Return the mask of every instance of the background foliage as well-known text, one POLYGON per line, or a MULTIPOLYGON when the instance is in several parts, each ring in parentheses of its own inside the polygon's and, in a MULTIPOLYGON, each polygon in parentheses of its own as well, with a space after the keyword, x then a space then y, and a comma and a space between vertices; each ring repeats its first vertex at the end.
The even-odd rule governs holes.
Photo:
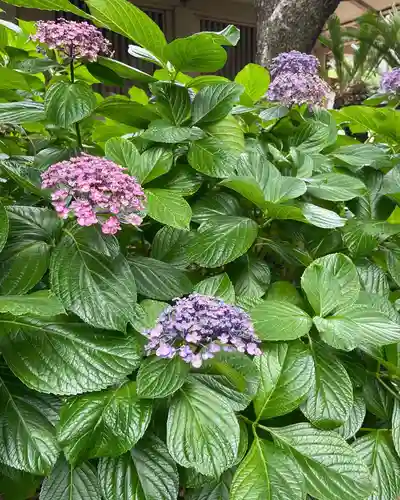
POLYGON ((160 66, 152 76, 107 57, 74 68, 74 77, 53 51, 38 52, 28 36, 35 31, 32 23, 0 21, 1 62, 0 73, 1 172, 0 253, 0 490, 6 500, 25 500, 40 486, 40 500, 118 500, 125 498, 141 500, 284 499, 395 499, 400 493, 399 319, 400 255, 400 178, 399 169, 400 117, 391 107, 356 106, 330 112, 323 109, 288 108, 262 100, 270 82, 267 70, 248 64, 232 82, 214 75, 189 76, 187 72, 214 72, 226 63, 225 46, 237 44, 239 32, 232 26, 219 33, 200 33, 168 43, 159 28, 127 0, 87 0, 90 16, 65 0, 9 1, 13 4, 77 13, 133 40, 130 53, 160 66), (57 161, 76 155, 81 149, 108 158, 123 166, 144 185, 148 199, 147 216, 140 229, 127 226, 116 237, 103 235, 96 228, 59 220, 51 207, 48 191, 40 189, 40 173, 57 161), (241 353, 221 353, 196 371, 178 359, 144 358, 142 330, 152 327, 168 301, 194 290, 236 304, 249 311, 263 344, 263 355, 255 360, 241 353), (93 90, 98 81, 116 85, 122 80, 137 82, 126 95, 101 96, 93 90), (343 130, 368 134, 363 144, 343 130))

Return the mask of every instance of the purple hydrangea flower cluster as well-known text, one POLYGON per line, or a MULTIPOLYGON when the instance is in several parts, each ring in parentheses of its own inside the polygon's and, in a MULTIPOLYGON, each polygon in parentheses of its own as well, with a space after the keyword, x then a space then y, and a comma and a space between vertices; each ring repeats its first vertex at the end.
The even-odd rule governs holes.
POLYGON ((239 307, 227 304, 223 301, 217 298, 194 293, 185 298, 175 300, 174 305, 166 308, 159 317, 156 325, 153 329, 143 332, 149 338, 145 349, 149 355, 152 351, 158 356, 164 358, 172 358, 178 355, 186 362, 197 368, 201 367, 203 361, 212 358, 218 351, 237 351, 254 355, 263 354, 259 348, 260 341, 255 334, 249 315, 239 307))
POLYGON ((37 41, 48 45, 50 49, 56 49, 62 52, 68 57, 75 59, 86 59, 90 61, 96 61, 99 54, 110 54, 110 43, 96 27, 86 22, 77 22, 60 19, 57 21, 38 21, 36 34, 31 37, 32 41, 37 41))
POLYGON ((386 93, 400 93, 400 68, 396 68, 391 71, 384 73, 381 80, 380 87, 381 92, 386 93))
POLYGON ((267 98, 271 101, 279 102, 288 107, 295 105, 310 104, 319 105, 323 104, 329 93, 329 87, 326 82, 318 76, 319 62, 316 57, 296 51, 292 51, 287 53, 283 53, 273 59, 270 71, 273 78, 267 93, 267 98))
POLYGON ((143 220, 139 213, 144 210, 145 196, 141 186, 134 178, 125 173, 123 168, 111 161, 85 154, 66 161, 60 162, 53 165, 42 175, 42 188, 57 189, 52 194, 53 205, 59 216, 66 219, 71 213, 77 217, 78 224, 82 226, 88 226, 100 223, 104 234, 114 234, 121 229, 120 222, 139 226, 143 220))
POLYGON ((277 75, 283 73, 301 73, 317 75, 320 65, 319 60, 314 56, 294 50, 292 51, 282 53, 273 59, 270 68, 270 73, 273 78, 277 75))

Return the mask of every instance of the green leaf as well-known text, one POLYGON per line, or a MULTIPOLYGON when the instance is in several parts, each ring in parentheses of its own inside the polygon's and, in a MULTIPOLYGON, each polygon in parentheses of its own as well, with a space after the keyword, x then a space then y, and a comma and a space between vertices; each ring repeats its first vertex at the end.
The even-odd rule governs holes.
POLYGON ((292 283, 285 281, 279 281, 272 283, 268 291, 267 300, 286 301, 291 303, 301 308, 304 308, 304 301, 300 294, 292 283))
POLYGON ((357 300, 360 289, 360 285, 356 267, 348 257, 342 254, 331 254, 315 260, 312 264, 308 266, 301 278, 301 285, 307 296, 308 300, 316 313, 323 317, 339 309, 350 306, 357 300))
POLYGON ((300 467, 304 475, 306 485, 306 489, 311 496, 327 500, 341 500, 345 498, 363 500, 372 492, 371 477, 367 467, 355 451, 336 432, 323 431, 313 428, 309 423, 300 423, 285 427, 269 429, 273 436, 275 442, 279 444, 283 449, 288 451, 300 467))
POLYGON ((176 166, 170 173, 157 181, 164 188, 173 191, 182 196, 185 197, 191 196, 197 192, 203 183, 204 177, 189 166, 190 165, 182 164, 176 166))
POLYGON ((318 153, 331 144, 336 141, 336 126, 334 123, 332 129, 329 125, 317 120, 309 119, 297 128, 293 136, 290 137, 290 145, 305 153, 318 153), (332 136, 332 130, 333 129, 334 133, 332 136))
POLYGON ((361 167, 371 165, 376 162, 382 161, 387 156, 384 150, 372 144, 351 144, 353 145, 342 146, 334 150, 330 155, 351 167, 349 168, 361 167))
POLYGON ((1 315, 0 324, 11 333, 2 338, 1 349, 5 360, 14 373, 25 385, 40 392, 67 395, 72 395, 104 389, 111 385, 119 382, 139 366, 142 352, 141 346, 137 338, 107 331, 94 329, 83 323, 79 323, 65 316, 58 316, 54 318, 38 318, 25 315, 15 318, 1 315), (43 363, 44 352, 46 356, 46 364, 43 363))
POLYGON ((153 356, 144 360, 141 365, 137 377, 137 387, 138 395, 143 398, 163 398, 171 395, 181 388, 185 381, 189 372, 190 366, 186 363, 178 356, 171 359, 165 359, 153 356))
POLYGON ((82 82, 71 83, 60 81, 51 86, 46 94, 45 105, 47 119, 59 127, 66 128, 88 116, 92 113, 96 106, 96 98, 90 87, 86 83, 82 82))
POLYGON ((141 500, 177 500, 179 492, 179 478, 176 465, 169 454, 165 445, 158 437, 150 435, 146 437, 133 448, 130 453, 114 458, 104 458, 100 460, 98 470, 100 486, 103 496, 108 500, 120 500, 124 499, 141 500))
POLYGON ((192 220, 195 222, 200 223, 207 222, 212 217, 222 215, 242 215, 242 210, 236 197, 224 192, 214 192, 197 201, 193 206, 193 215, 192 220))
POLYGON ((156 78, 153 77, 142 71, 137 68, 128 65, 120 61, 115 60, 107 57, 99 56, 97 60, 97 63, 115 72, 120 77, 125 79, 147 83, 155 82, 156 78))
POLYGON ((390 421, 393 410, 393 403, 394 403, 392 395, 381 385, 375 377, 367 377, 367 378, 362 387, 363 391, 363 395, 366 403, 367 409, 369 412, 377 416, 382 421, 390 421))
POLYGON ((228 115, 244 90, 243 86, 233 83, 220 83, 222 84, 213 85, 202 88, 196 95, 192 104, 192 122, 198 125, 202 124, 202 125, 220 121, 228 115))
POLYGON ((159 113, 163 118, 178 126, 185 122, 190 118, 191 108, 191 103, 188 89, 172 82, 158 82, 151 85, 151 89, 156 98, 156 106, 159 113))
POLYGON ((202 128, 215 139, 216 139, 223 148, 236 153, 242 153, 245 148, 245 142, 243 130, 238 120, 230 114, 223 119, 215 123, 210 124, 202 128))
POLYGON ((289 110, 286 106, 278 105, 273 105, 261 111, 259 116, 263 121, 267 121, 274 120, 285 117, 289 112, 289 110))
POLYGON ((366 191, 366 186, 357 178, 346 175, 335 173, 324 173, 314 176, 307 180, 307 192, 316 197, 324 200, 337 201, 346 201, 363 195, 366 191))
POLYGON ((255 395, 259 386, 260 376, 258 369, 248 356, 242 353, 236 352, 237 353, 220 351, 212 359, 205 362, 202 367, 202 373, 197 373, 191 376, 196 380, 207 386, 211 389, 235 411, 239 411, 244 409, 248 406, 255 395))
POLYGON ((313 425, 322 429, 333 429, 344 424, 348 418, 353 404, 353 390, 351 381, 343 365, 334 355, 334 354, 323 346, 318 344, 314 344, 312 351, 314 361, 315 371, 311 389, 306 400, 300 408, 306 417, 313 425))
POLYGON ((189 243, 187 249, 188 254, 194 262, 205 267, 215 268, 233 261, 240 256, 246 253, 257 237, 258 227, 256 223, 252 220, 244 217, 224 216, 217 216, 212 218, 209 222, 203 223, 193 239, 189 243))
POLYGON ((131 142, 126 139, 116 137, 108 140, 105 145, 105 153, 107 158, 122 166, 123 167, 128 169, 128 171, 131 175, 135 175, 135 172, 140 168, 140 164, 141 160, 140 155, 136 147, 131 142))
POLYGON ((269 343, 263 346, 263 355, 253 359, 261 374, 261 382, 254 402, 255 414, 262 419, 268 419, 289 413, 298 407, 307 396, 311 388, 314 375, 314 363, 309 349, 300 341, 295 341, 288 343, 269 343))
POLYGON ((193 290, 193 286, 187 275, 182 271, 164 262, 154 259, 136 255, 128 258, 128 261, 134 277, 137 287, 138 293, 146 297, 159 300, 168 300, 188 294, 193 290))
MULTIPOLYGON (((222 474, 219 479, 216 479, 196 473, 193 469, 184 469, 191 471, 192 475, 196 474, 196 478, 200 478, 198 482, 201 483, 200 479, 203 479, 203 483, 198 485, 194 490, 187 490, 187 494, 185 496, 185 500, 229 500, 229 492, 232 479, 232 472, 229 470, 222 474)), ((196 481, 192 480, 192 484, 196 481)))
POLYGON ((266 157, 257 152, 251 152, 240 155, 237 166, 237 171, 238 175, 248 177, 253 177, 256 181, 261 189, 264 193, 264 199, 269 202, 278 203, 299 197, 306 192, 306 184, 301 180, 294 177, 288 177, 282 176, 278 169, 274 165, 268 161, 266 157))
POLYGON ((52 418, 58 405, 57 398, 37 393, 28 389, 3 366, 0 370, 0 458, 1 462, 9 466, 35 474, 43 475, 48 473, 56 462, 59 453, 52 418))
POLYGON ((66 309, 75 313, 86 322, 97 327, 125 331, 128 322, 135 316, 136 288, 134 277, 125 257, 120 254, 115 257, 108 257, 93 250, 88 239, 89 233, 85 233, 85 228, 81 228, 74 231, 66 231, 61 241, 53 252, 50 267, 51 288, 66 309))
POLYGON ((160 117, 152 110, 151 106, 143 106, 143 105, 128 99, 127 97, 116 95, 118 96, 111 96, 103 100, 96 109, 95 112, 100 115, 136 128, 147 128, 148 123, 160 117))
POLYGON ((206 86, 229 82, 229 79, 218 75, 201 75, 191 79, 186 83, 186 87, 191 88, 198 90, 206 86))
POLYGON ((195 170, 212 177, 222 178, 234 175, 234 165, 236 164, 238 156, 238 152, 234 150, 226 150, 217 138, 209 137, 195 142, 190 147, 188 153, 188 162, 195 170))
POLYGON ((6 210, 3 204, 0 201, 0 252, 2 251, 6 243, 8 236, 9 228, 9 224, 8 215, 6 210))
POLYGON ((255 179, 251 177, 234 176, 224 180, 219 184, 237 192, 260 208, 263 209, 265 205, 265 200, 264 193, 255 179))
POLYGON ((348 351, 352 350, 357 347, 367 344, 375 347, 400 342, 400 324, 393 322, 384 314, 375 310, 371 310, 367 305, 356 305, 342 309, 334 315, 324 319, 319 317, 314 317, 314 323, 320 333, 322 340, 333 347, 348 351))
POLYGON ((0 256, 0 293, 4 295, 24 294, 36 285, 42 278, 48 268, 49 254, 49 245, 60 228, 60 221, 54 211, 46 209, 26 206, 14 206, 7 209, 10 227, 7 243, 0 256))
POLYGON ((153 54, 153 53, 146 49, 139 46, 133 45, 129 45, 128 49, 128 53, 134 57, 138 58, 157 65, 160 66, 163 64, 160 59, 153 54))
POLYGON ((400 253, 397 248, 392 250, 387 250, 386 253, 386 259, 387 267, 391 277, 398 286, 400 286, 400 253))
POLYGON ((394 446, 398 456, 400 457, 400 404, 397 398, 394 402, 394 406, 392 416, 392 437, 394 446))
POLYGON ((250 63, 245 66, 235 77, 235 81, 243 86, 245 90, 245 95, 249 97, 252 103, 254 103, 261 99, 265 94, 269 86, 270 80, 270 76, 268 70, 263 67, 256 64, 250 63))
POLYGON ((42 290, 40 291, 34 292, 28 295, 16 295, 0 296, 0 313, 9 313, 15 316, 30 314, 38 316, 51 316, 65 313, 65 311, 58 299, 47 290, 42 290))
POLYGON ((267 300, 262 302, 250 311, 250 313, 256 332, 262 340, 269 341, 281 341, 297 339, 307 334, 312 326, 312 320, 308 314, 298 307, 286 301, 267 300))
POLYGON ((141 134, 141 138, 152 141, 157 142, 170 144, 174 144, 187 141, 195 141, 205 137, 205 133, 198 127, 182 127, 176 126, 165 120, 156 120, 150 124, 149 128, 145 132, 141 134))
POLYGON ((3 90, 13 89, 20 90, 25 90, 29 92, 30 88, 23 74, 19 72, 5 67, 0 67, 0 89, 3 90))
POLYGON ((271 278, 271 273, 269 267, 264 261, 246 254, 238 260, 237 266, 234 270, 234 279, 235 291, 238 296, 243 295, 243 296, 260 298, 265 294, 269 286, 271 278))
POLYGON ((353 445, 353 449, 368 466, 370 470, 375 488, 371 498, 382 499, 396 498, 400 493, 400 462, 399 458, 396 454, 390 434, 386 431, 376 430, 356 440, 353 445))
POLYGON ((204 33, 198 33, 185 38, 177 38, 166 46, 164 53, 164 58, 174 65, 176 70, 183 72, 213 72, 217 71, 223 67, 227 59, 227 53, 220 45, 215 42, 210 34, 204 33))
POLYGON ((201 32, 203 33, 210 34, 215 42, 223 46, 236 46, 240 39, 240 30, 233 25, 227 25, 224 29, 218 32, 208 31, 201 32))
POLYGON ((193 235, 188 231, 167 226, 163 226, 156 234, 153 240, 150 257, 168 263, 177 268, 185 268, 190 262, 190 258, 187 256, 185 248, 193 235))
POLYGON ((150 421, 152 410, 151 402, 139 399, 136 393, 136 382, 127 382, 106 391, 82 395, 69 400, 61 409, 57 435, 59 444, 63 449, 66 457, 71 465, 76 465, 87 459, 104 456, 117 456, 131 449, 145 433, 150 421))
POLYGON ((80 466, 75 468, 68 464, 64 458, 60 458, 50 475, 44 480, 40 494, 40 500, 101 500, 100 492, 96 475, 92 467, 89 463, 85 463, 80 466))
POLYGON ((348 417, 344 424, 334 430, 347 440, 355 436, 356 433, 358 432, 362 425, 366 415, 366 404, 364 400, 363 394, 360 392, 354 392, 354 398, 353 405, 351 409, 348 417))
POLYGON ((364 290, 369 293, 381 295, 382 297, 386 297, 390 294, 390 289, 386 273, 377 265, 367 260, 357 265, 357 269, 361 284, 364 290))
POLYGON ((38 122, 43 121, 45 117, 44 104, 32 101, 21 101, 19 102, 12 102, 0 103, 0 123, 15 124, 38 122))
POLYGON ((175 396, 170 406, 167 424, 167 444, 170 454, 177 463, 185 467, 193 467, 199 472, 206 475, 217 476, 232 466, 237 457, 240 434, 239 424, 231 407, 212 390, 200 383, 194 381, 185 384, 175 396))
POLYGON ((200 294, 217 297, 223 300, 228 303, 235 303, 235 291, 227 273, 223 273, 218 275, 210 277, 200 282, 194 287, 194 291, 200 294))
POLYGON ((315 226, 326 229, 342 227, 346 224, 347 220, 339 216, 336 212, 329 210, 323 208, 309 203, 300 203, 299 206, 306 221, 315 226))
POLYGON ((166 46, 166 40, 162 31, 154 21, 141 10, 127 0, 116 0, 111 4, 106 0, 85 0, 89 7, 92 15, 103 25, 111 30, 124 36, 132 40, 152 52, 157 56, 162 58, 164 49, 166 46))
POLYGON ((175 228, 188 230, 192 213, 189 205, 184 198, 178 195, 172 190, 150 188, 145 190, 147 198, 147 205, 148 215, 155 220, 162 223, 175 228))
POLYGON ((229 498, 232 500, 258 500, 262 498, 264 500, 300 500, 304 498, 304 480, 300 469, 288 453, 280 449, 272 443, 255 436, 252 446, 250 450, 236 471, 234 476, 229 498))
POLYGON ((133 175, 137 178, 140 183, 145 184, 158 177, 168 172, 171 168, 173 164, 173 152, 165 147, 160 146, 147 149, 141 156, 141 160, 139 164, 137 164, 135 170, 130 172, 133 175))
POLYGON ((82 10, 77 7, 67 0, 3 0, 8 4, 15 5, 19 7, 26 7, 34 9, 53 10, 58 10, 58 9, 74 13, 82 17, 88 17, 88 15, 82 10))

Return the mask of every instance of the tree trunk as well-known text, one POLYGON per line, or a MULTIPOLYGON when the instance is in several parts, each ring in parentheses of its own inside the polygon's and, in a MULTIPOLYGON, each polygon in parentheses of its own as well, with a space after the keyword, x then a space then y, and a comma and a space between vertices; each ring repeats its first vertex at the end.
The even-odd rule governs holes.
POLYGON ((310 53, 329 16, 334 13, 341 0, 254 0, 257 14, 257 63, 267 67, 271 59, 280 53, 295 50, 310 53))

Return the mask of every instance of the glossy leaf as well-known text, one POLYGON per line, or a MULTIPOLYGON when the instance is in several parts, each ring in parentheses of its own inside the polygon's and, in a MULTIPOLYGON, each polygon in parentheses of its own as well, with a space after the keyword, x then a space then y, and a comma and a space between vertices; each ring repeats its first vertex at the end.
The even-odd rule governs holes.
POLYGON ((100 490, 95 472, 90 463, 85 463, 80 466, 75 468, 70 465, 62 458, 60 458, 50 475, 43 482, 39 498, 39 500, 101 500, 100 490))
POLYGON ((245 66, 236 76, 234 81, 244 86, 247 97, 248 95, 253 103, 257 102, 260 98, 264 96, 268 88, 270 80, 270 76, 268 71, 263 67, 256 64, 250 63, 245 66))
POLYGON ((238 155, 237 151, 224 149, 221 144, 216 138, 210 137, 194 142, 191 146, 188 153, 188 162, 195 170, 212 177, 222 178, 230 176, 234 174, 234 166, 237 160, 238 155))
POLYGON ((357 300, 360 289, 360 285, 356 267, 348 257, 342 254, 331 254, 315 260, 305 271, 301 279, 301 285, 307 296, 308 300, 312 306, 315 312, 321 316, 325 316, 338 309, 352 305, 357 300))
POLYGON ((53 417, 57 415, 58 403, 56 398, 34 392, 26 387, 3 366, 0 371, 0 461, 13 468, 36 474, 43 475, 48 473, 54 465, 59 454, 59 448, 56 440, 53 417))
POLYGON ((182 127, 171 125, 167 120, 156 120, 150 124, 149 128, 141 135, 143 139, 161 143, 172 144, 189 141, 196 141, 205 137, 205 133, 198 127, 182 127))
POLYGON ((312 326, 312 320, 308 314, 298 307, 286 301, 280 301, 268 300, 261 303, 251 310, 251 315, 256 333, 262 340, 269 341, 281 341, 297 339, 307 334, 312 326))
POLYGON ((171 359, 165 359, 154 356, 146 359, 141 365, 137 377, 137 387, 138 395, 143 398, 164 398, 176 392, 184 383, 189 372, 190 366, 177 356, 171 359))
POLYGON ((125 331, 128 322, 135 316, 136 288, 134 277, 126 260, 122 255, 111 257, 98 253, 91 248, 85 228, 81 228, 72 232, 68 231, 52 254, 51 267, 51 288, 66 309, 73 312, 88 323, 96 327, 125 331))
POLYGON ((251 297, 262 297, 266 292, 269 286, 271 278, 271 273, 267 264, 261 260, 252 257, 247 254, 238 261, 239 266, 235 270, 234 282, 236 294, 251 297))
POLYGON ((400 493, 400 459, 396 454, 390 434, 386 431, 376 430, 356 440, 352 447, 361 458, 369 467, 375 487, 372 497, 377 499, 392 498, 396 498, 400 493))
POLYGON ((138 338, 94 329, 87 325, 75 321, 64 316, 58 316, 54 318, 38 318, 25 315, 17 318, 5 316, 0 317, 0 324, 10 332, 2 341, 2 353, 8 365, 23 383, 34 390, 46 393, 73 395, 103 389, 122 380, 139 365, 142 351, 138 338), (43 364, 44 352, 48 363, 43 364))
POLYGON ((360 392, 354 392, 354 398, 353 405, 350 411, 349 415, 347 419, 342 426, 335 429, 343 438, 347 440, 355 436, 356 433, 358 432, 362 425, 366 415, 366 404, 364 400, 363 394, 360 392))
POLYGON ((127 0, 117 0, 111 4, 106 0, 85 0, 89 7, 92 15, 106 27, 134 41, 152 52, 157 56, 162 57, 166 42, 164 34, 155 22, 141 10, 127 0))
POLYGON ((353 389, 351 381, 345 368, 336 356, 330 351, 322 346, 316 345, 313 346, 312 352, 315 370, 311 388, 307 398, 301 407, 302 412, 313 425, 322 429, 333 429, 344 424, 349 417, 353 403, 353 389))
POLYGON ((24 101, 20 102, 12 102, 0 103, 0 123, 18 124, 32 122, 39 122, 45 118, 45 114, 44 105, 41 103, 30 101, 24 101))
POLYGON ((99 482, 103 496, 109 500, 133 499, 142 500, 175 500, 178 495, 179 476, 176 465, 169 454, 165 445, 157 436, 149 435, 141 441, 128 453, 115 458, 104 458, 100 460, 98 470, 99 482))
POLYGON ((169 264, 150 258, 138 256, 132 256, 128 261, 136 283, 139 294, 149 298, 161 300, 168 300, 188 294, 192 291, 193 286, 187 275, 182 271, 173 267, 169 264))
POLYGON ((193 467, 199 472, 213 476, 218 475, 231 466, 235 461, 238 451, 240 433, 238 423, 231 407, 219 398, 215 392, 198 382, 191 382, 185 384, 175 396, 170 406, 167 424, 167 444, 170 454, 177 463, 185 467, 193 467))
POLYGON ((82 82, 70 83, 61 81, 53 85, 46 94, 45 105, 47 119, 59 127, 67 128, 71 125, 90 115, 96 106, 96 98, 90 87, 86 83, 82 82))
POLYGON ((230 500, 258 500, 262 498, 266 500, 301 500, 304 496, 304 489, 302 473, 299 467, 287 452, 281 450, 271 442, 255 437, 252 446, 250 450, 236 471, 231 488, 230 500))
POLYGON ((233 303, 235 300, 235 291, 233 286, 227 274, 223 273, 206 279, 200 282, 195 286, 194 291, 201 294, 211 296, 217 297, 223 300, 228 303, 233 303))
POLYGON ((274 439, 283 449, 288 451, 300 467, 304 475, 306 490, 311 495, 317 498, 323 498, 327 500, 339 500, 345 498, 364 499, 371 493, 373 488, 371 478, 367 467, 355 451, 348 445, 344 439, 334 432, 323 431, 313 428, 310 424, 300 423, 286 427, 270 429, 274 439))
POLYGON ((147 204, 148 215, 157 221, 172 227, 179 229, 188 229, 192 213, 189 205, 184 198, 169 190, 152 188, 145 191, 148 199, 147 204))
POLYGON ((209 267, 218 267, 234 260, 245 253, 253 243, 257 236, 258 228, 256 223, 252 220, 244 217, 224 216, 219 216, 211 219, 200 228, 193 239, 189 243, 187 249, 188 254, 197 264, 209 267))
POLYGON ((190 258, 186 255, 185 248, 189 241, 192 235, 190 232, 168 226, 163 226, 156 234, 152 242, 151 257, 158 260, 168 263, 178 268, 185 268, 190 262, 190 258))
POLYGON ((107 158, 113 161, 119 165, 127 169, 130 174, 135 175, 135 173, 139 167, 138 165, 141 161, 139 152, 132 142, 122 138, 112 138, 107 141, 105 147, 105 153, 107 158))
POLYGON ((52 316, 65 313, 65 311, 59 300, 47 290, 34 292, 28 295, 16 295, 0 296, 0 313, 9 313, 15 316, 18 316, 28 314, 32 314, 38 316, 52 316))
POLYGON ((216 85, 208 86, 201 89, 195 96, 192 106, 192 122, 198 125, 202 125, 220 121, 230 112, 235 102, 237 102, 244 89, 242 86, 234 83, 222 83, 216 85))
POLYGON ((360 196, 365 193, 366 189, 365 185, 357 178, 335 173, 328 173, 326 174, 320 174, 308 179, 308 185, 307 190, 311 195, 324 200, 337 201, 345 201, 360 196))
POLYGON ((136 396, 136 382, 128 382, 106 391, 87 394, 70 399, 61 409, 57 435, 59 444, 63 449, 66 457, 71 465, 77 465, 90 458, 105 456, 117 456, 131 449, 144 434, 150 422, 152 406, 150 401, 141 400, 136 396))
POLYGON ((299 406, 307 396, 311 388, 314 375, 314 362, 308 347, 298 340, 290 343, 269 343, 264 346, 262 356, 256 357, 254 361, 261 374, 261 382, 254 403, 256 415, 262 419, 271 418, 289 413, 299 406))
POLYGON ((188 89, 174 83, 158 82, 151 86, 151 90, 156 96, 156 105, 157 109, 163 118, 178 126, 187 121, 190 116, 191 110, 191 104, 188 89))

